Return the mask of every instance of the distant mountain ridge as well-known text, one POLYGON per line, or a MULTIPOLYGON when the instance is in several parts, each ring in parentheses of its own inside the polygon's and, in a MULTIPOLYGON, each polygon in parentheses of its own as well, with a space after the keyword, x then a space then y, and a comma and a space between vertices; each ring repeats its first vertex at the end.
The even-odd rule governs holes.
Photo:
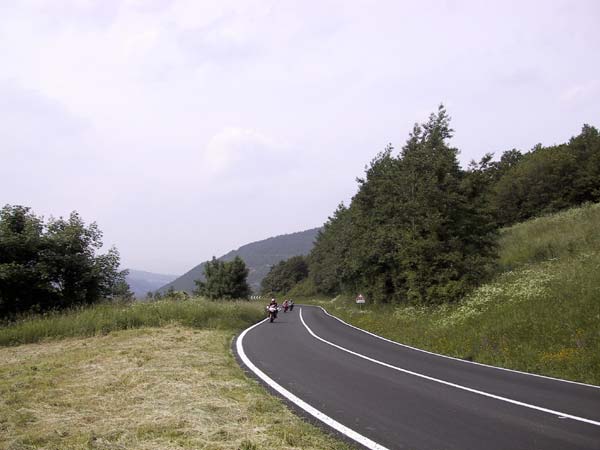
MULTIPOLYGON (((282 235, 247 244, 218 258, 223 261, 232 261, 237 255, 243 259, 249 270, 248 282, 253 292, 259 292, 262 280, 274 265, 293 256, 308 254, 314 246, 314 242, 321 227, 294 233, 282 235)), ((160 288, 159 292, 164 293, 172 287, 177 291, 184 291, 190 293, 196 288, 194 280, 204 280, 204 269, 205 261, 179 277, 160 288)))
POLYGON ((136 298, 144 298, 149 291, 154 291, 177 278, 177 275, 160 274, 133 269, 128 269, 129 273, 126 277, 126 280, 130 287, 130 289, 134 294, 136 298))

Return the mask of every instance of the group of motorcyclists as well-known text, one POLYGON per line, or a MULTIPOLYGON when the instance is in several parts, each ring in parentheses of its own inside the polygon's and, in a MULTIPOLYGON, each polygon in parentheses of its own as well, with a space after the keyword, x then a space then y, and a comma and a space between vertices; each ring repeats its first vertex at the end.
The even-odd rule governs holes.
POLYGON ((277 319, 277 314, 279 310, 283 309, 285 314, 288 310, 293 311, 294 303, 292 299, 285 299, 280 308, 275 298, 272 298, 267 308, 266 307, 270 321, 272 323, 276 317, 277 319))

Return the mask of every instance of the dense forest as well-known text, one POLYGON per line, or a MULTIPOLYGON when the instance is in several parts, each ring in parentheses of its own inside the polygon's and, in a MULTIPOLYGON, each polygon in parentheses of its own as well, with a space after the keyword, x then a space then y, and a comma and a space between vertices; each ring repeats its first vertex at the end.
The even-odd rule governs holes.
POLYGON ((585 124, 580 134, 564 144, 545 147, 539 144, 527 153, 514 149, 506 150, 496 161, 493 154, 487 154, 478 162, 473 161, 466 169, 461 168, 457 158, 459 150, 448 145, 453 133, 445 107, 441 106, 424 124, 415 124, 404 146, 396 153, 391 143, 370 162, 363 177, 357 179, 358 189, 348 206, 340 204, 318 235, 313 250, 304 260, 305 265, 280 263, 265 279, 262 286, 263 292, 291 292, 332 296, 342 293, 363 293, 374 303, 403 303, 430 304, 456 301, 491 275, 495 269, 497 235, 500 228, 531 218, 588 202, 600 202, 600 136, 596 128, 585 124))

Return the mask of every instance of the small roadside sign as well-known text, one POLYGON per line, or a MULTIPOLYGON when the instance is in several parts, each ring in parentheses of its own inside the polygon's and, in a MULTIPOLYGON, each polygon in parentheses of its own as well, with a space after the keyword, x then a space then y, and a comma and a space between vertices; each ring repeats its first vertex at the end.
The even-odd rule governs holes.
POLYGON ((356 298, 356 303, 359 304, 364 304, 365 302, 365 300, 362 294, 359 294, 356 298))

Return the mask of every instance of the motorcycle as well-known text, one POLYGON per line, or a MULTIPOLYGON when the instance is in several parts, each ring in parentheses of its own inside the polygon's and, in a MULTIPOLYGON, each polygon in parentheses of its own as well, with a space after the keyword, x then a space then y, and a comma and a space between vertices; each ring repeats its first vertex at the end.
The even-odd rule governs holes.
POLYGON ((274 305, 271 305, 267 307, 267 309, 269 316, 269 321, 272 323, 277 316, 278 308, 278 307, 274 305))

